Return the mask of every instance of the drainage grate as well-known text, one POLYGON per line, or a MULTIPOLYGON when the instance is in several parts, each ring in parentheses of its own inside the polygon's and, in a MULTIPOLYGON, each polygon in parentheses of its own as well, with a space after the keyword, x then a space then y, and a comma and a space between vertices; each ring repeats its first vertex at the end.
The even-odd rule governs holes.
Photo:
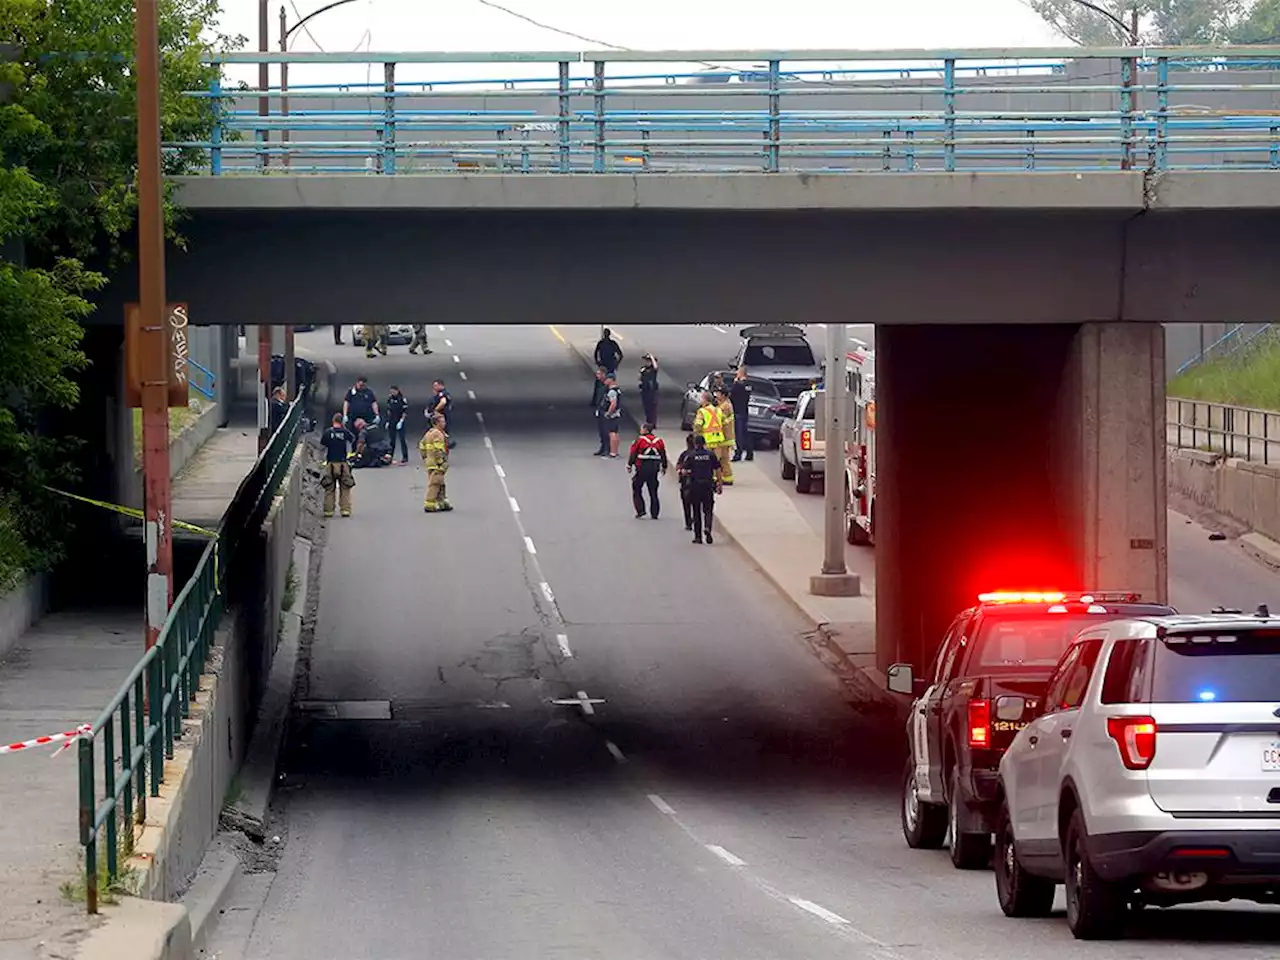
POLYGON ((386 700, 355 700, 353 701, 301 701, 295 707, 296 712, 318 719, 341 720, 391 720, 391 703, 386 700))

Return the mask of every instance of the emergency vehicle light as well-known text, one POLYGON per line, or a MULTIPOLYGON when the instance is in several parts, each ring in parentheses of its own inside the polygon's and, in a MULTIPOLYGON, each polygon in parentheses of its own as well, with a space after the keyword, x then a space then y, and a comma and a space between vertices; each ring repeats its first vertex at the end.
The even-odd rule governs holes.
POLYGON ((1064 602, 1066 595, 1061 592, 1053 592, 1033 591, 1029 592, 1015 591, 996 591, 979 594, 978 599, 980 603, 1011 603, 1052 604, 1064 602))

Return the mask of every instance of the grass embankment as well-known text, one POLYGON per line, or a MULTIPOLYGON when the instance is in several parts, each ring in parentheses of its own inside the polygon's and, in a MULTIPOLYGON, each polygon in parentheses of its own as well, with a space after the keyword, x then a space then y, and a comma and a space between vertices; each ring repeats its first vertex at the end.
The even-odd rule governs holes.
POLYGON ((1280 336, 1263 335, 1260 342, 1247 348, 1244 353, 1212 360, 1189 369, 1169 382, 1166 393, 1170 397, 1198 400, 1271 410, 1280 410, 1280 336))
MULTIPOLYGON (((190 406, 184 407, 174 407, 169 409, 169 422, 170 440, 195 421, 203 411, 203 405, 198 406, 190 406)), ((142 461, 143 434, 142 429, 142 411, 138 409, 132 409, 133 446, 135 463, 140 465, 142 461)))

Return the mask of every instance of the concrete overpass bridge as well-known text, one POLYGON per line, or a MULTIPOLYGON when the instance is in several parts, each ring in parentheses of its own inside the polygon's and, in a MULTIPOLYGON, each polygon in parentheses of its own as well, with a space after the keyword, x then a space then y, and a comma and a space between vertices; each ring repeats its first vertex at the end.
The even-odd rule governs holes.
MULTIPOLYGON (((168 254, 170 297, 188 302, 195 322, 299 324, 417 317, 454 323, 827 321, 876 324, 879 353, 878 659, 927 659, 952 613, 983 588, 1034 584, 1134 590, 1165 597, 1164 323, 1267 319, 1280 291, 1275 207, 1280 204, 1280 110, 1273 109, 1280 48, 1155 50, 877 51, 483 54, 228 54, 228 71, 265 60, 320 75, 317 85, 270 90, 260 113, 221 87, 191 94, 216 100, 220 118, 209 140, 167 145, 205 158, 207 174, 179 179, 188 249, 168 254), (356 61, 383 69, 375 89, 322 77, 356 61), (859 79, 912 69, 908 82, 859 79), (468 88, 460 63, 484 63, 468 88)), ((98 315, 114 323, 134 281, 121 276, 98 315)))

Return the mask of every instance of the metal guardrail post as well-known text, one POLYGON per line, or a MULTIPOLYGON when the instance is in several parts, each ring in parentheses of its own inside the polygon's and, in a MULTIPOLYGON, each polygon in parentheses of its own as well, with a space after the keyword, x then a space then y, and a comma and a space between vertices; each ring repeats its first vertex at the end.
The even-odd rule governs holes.
POLYGON ((892 133, 889 129, 882 132, 882 138, 884 142, 881 153, 881 168, 882 172, 890 172, 892 167, 892 133))
POLYGON ((768 172, 775 173, 780 170, 780 61, 771 59, 768 63, 769 111, 769 123, 768 172))
MULTIPOLYGON (((115 731, 114 716, 109 716, 102 728, 104 765, 104 789, 106 797, 115 797, 116 784, 115 731)), ((106 821, 106 851, 107 873, 109 878, 118 877, 118 813, 112 809, 106 821)))
POLYGON ((1035 135, 1035 130, 1026 130, 1027 142, 1024 165, 1026 170, 1035 170, 1035 149, 1034 145, 1035 135))
POLYGON ((648 170, 650 166, 651 152, 650 140, 651 138, 651 132, 647 127, 641 131, 642 143, 641 165, 643 170, 648 170))
POLYGON ((382 172, 389 174, 396 174, 396 152, 395 63, 389 62, 384 65, 384 92, 383 162, 382 172))
POLYGON ((564 173, 570 172, 570 128, 569 124, 570 108, 569 61, 560 61, 558 65, 558 114, 559 172, 564 173))
POLYGON ((81 738, 78 743, 79 801, 79 825, 80 841, 85 857, 86 902, 88 912, 95 915, 98 911, 97 865, 94 792, 94 747, 93 736, 81 738))
POLYGON ((1155 166, 1157 170, 1163 171, 1168 169, 1168 121, 1169 99, 1169 65, 1167 57, 1162 56, 1157 59, 1157 97, 1158 107, 1156 127, 1156 155, 1155 166))
POLYGON ((905 133, 906 144, 904 150, 905 169, 909 172, 916 171, 916 156, 914 144, 914 131, 909 129, 905 133))
POLYGON ((1122 143, 1121 170, 1128 170, 1132 168, 1134 151, 1133 138, 1133 122, 1134 98, 1132 86, 1134 81, 1135 63, 1131 58, 1124 58, 1121 62, 1120 124, 1122 143))
POLYGON ((222 118, 222 92, 220 78, 216 77, 210 82, 210 93, 212 106, 213 124, 210 135, 210 171, 212 176, 219 176, 222 172, 222 139, 223 135, 222 118))
POLYGON ((955 61, 952 57, 944 60, 943 79, 944 123, 944 167, 947 172, 954 172, 956 168, 956 106, 955 61))
POLYGON ((161 658, 155 655, 148 665, 147 671, 148 721, 151 751, 151 772, 150 795, 158 798, 160 794, 160 786, 163 782, 164 756, 163 727, 165 723, 163 709, 164 690, 161 681, 161 658))
POLYGON ((593 66, 593 98, 595 131, 593 173, 605 173, 606 165, 605 140, 606 123, 605 116, 605 63, 601 61, 596 61, 593 66))
POLYGON ((529 138, 529 129, 520 129, 521 149, 521 173, 528 173, 530 170, 530 153, 528 144, 529 138))

